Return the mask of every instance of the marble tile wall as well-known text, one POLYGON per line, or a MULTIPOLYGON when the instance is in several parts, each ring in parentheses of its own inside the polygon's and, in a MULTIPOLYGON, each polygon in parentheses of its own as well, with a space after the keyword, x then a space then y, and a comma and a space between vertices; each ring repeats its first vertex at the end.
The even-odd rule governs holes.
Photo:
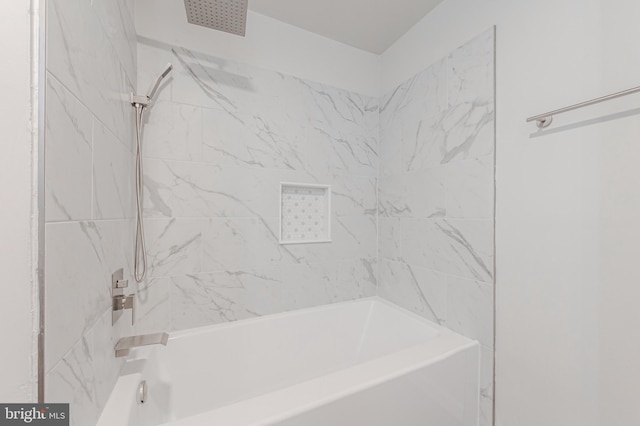
POLYGON ((481 396, 481 426, 492 425, 493 327, 494 242, 493 237, 494 215, 494 30, 490 29, 383 97, 380 110, 379 239, 379 276, 378 295, 480 342, 482 347, 481 396))
POLYGON ((128 313, 113 327, 111 323, 110 289, 112 272, 123 267, 131 284, 131 262, 133 255, 133 112, 127 100, 137 83, 137 52, 133 15, 133 0, 95 0, 91 1, 51 0, 47 2, 45 170, 45 287, 45 332, 45 393, 47 402, 71 402, 71 425, 83 426, 95 424, 116 380, 122 363, 112 355, 117 338, 136 333, 128 313))
POLYGON ((139 87, 147 87, 167 61, 175 65, 170 77, 162 86, 157 99, 146 116, 144 140, 145 181, 145 210, 150 268, 149 278, 143 285, 145 296, 139 323, 148 331, 184 329, 375 295, 377 283, 378 100, 313 82, 212 57, 182 48, 141 39, 138 45, 139 87), (279 245, 279 182, 326 184, 332 186, 332 243, 279 245))

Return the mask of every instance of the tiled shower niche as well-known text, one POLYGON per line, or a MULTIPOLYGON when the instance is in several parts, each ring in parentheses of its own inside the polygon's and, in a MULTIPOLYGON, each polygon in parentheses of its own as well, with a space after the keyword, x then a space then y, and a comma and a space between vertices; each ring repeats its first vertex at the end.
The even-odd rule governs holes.
POLYGON ((280 187, 280 206, 281 210, 280 219, 280 244, 294 244, 331 242, 331 190, 330 186, 324 185, 298 184, 294 183, 282 183, 280 187))

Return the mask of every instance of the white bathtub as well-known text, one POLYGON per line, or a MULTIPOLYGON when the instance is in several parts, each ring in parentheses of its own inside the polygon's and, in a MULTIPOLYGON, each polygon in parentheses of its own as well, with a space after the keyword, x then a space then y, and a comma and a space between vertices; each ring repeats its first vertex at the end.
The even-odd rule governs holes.
POLYGON ((380 426, 396 425, 473 426, 478 425, 478 396, 479 346, 476 342, 456 334, 378 298, 373 298, 172 333, 167 347, 143 348, 133 351, 100 419, 99 426, 154 426, 162 424, 174 426, 250 426, 269 425, 292 426, 351 426, 355 425, 380 426), (148 384, 148 400, 143 404, 137 404, 136 389, 143 379, 148 384))

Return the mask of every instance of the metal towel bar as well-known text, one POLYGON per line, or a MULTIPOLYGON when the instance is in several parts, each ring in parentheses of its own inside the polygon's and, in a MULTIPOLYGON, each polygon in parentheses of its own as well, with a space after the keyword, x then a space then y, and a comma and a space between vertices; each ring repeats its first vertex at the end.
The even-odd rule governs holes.
POLYGON ((542 114, 527 118, 526 122, 536 121, 538 128, 547 128, 553 121, 553 116, 570 111, 578 109, 610 100, 629 95, 640 92, 640 86, 605 96, 563 108, 555 110, 542 114))

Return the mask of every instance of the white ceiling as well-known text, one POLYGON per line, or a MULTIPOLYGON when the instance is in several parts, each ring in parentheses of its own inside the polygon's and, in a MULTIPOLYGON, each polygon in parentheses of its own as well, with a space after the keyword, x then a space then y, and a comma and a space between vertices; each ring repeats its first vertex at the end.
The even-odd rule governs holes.
POLYGON ((287 23, 372 53, 381 54, 423 17, 443 0, 249 0, 249 9, 287 23))

